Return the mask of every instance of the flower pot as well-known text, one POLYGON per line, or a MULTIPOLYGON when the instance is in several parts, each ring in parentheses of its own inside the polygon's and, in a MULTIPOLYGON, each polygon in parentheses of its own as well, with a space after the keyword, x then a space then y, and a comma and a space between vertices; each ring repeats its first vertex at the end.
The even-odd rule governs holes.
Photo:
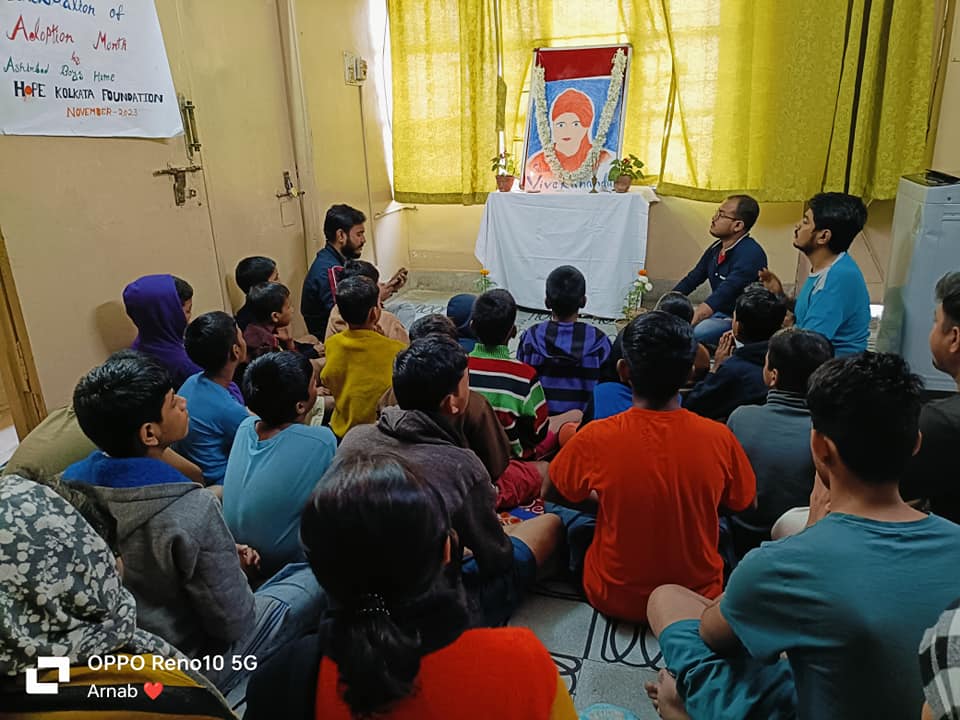
POLYGON ((501 192, 509 192, 511 191, 515 181, 515 177, 512 175, 497 175, 496 179, 498 190, 501 192))
POLYGON ((614 182, 614 190, 619 193, 624 193, 628 192, 632 184, 632 178, 628 175, 620 175, 614 182))

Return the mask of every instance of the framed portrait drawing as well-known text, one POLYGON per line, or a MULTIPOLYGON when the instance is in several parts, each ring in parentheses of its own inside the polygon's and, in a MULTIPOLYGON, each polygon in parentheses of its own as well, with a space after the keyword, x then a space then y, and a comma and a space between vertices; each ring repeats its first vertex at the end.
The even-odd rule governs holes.
POLYGON ((539 48, 534 51, 534 67, 531 77, 530 105, 525 135, 521 187, 528 192, 590 191, 594 186, 594 176, 597 189, 610 189, 612 183, 607 178, 611 163, 620 156, 626 108, 626 94, 632 50, 630 44, 574 48, 539 48))

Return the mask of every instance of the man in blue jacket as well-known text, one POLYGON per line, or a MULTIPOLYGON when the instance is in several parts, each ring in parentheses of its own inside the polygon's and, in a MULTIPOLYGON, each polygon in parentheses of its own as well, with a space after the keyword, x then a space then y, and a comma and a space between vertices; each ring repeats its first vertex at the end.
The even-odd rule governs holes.
POLYGON ((767 259, 764 249, 748 234, 759 216, 759 206, 755 199, 747 195, 731 195, 721 204, 712 219, 709 233, 718 240, 706 250, 697 264, 673 289, 687 296, 705 281, 709 281, 712 292, 707 299, 696 307, 692 322, 697 342, 716 346, 722 334, 731 329, 731 316, 737 299, 747 285, 756 280, 760 270, 766 267, 767 259))

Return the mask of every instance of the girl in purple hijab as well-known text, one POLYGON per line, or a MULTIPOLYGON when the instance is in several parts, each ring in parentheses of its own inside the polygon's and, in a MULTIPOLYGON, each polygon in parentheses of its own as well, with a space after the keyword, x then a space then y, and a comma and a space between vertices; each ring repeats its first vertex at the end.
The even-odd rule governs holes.
POLYGON ((138 335, 131 347, 153 356, 167 368, 177 389, 191 375, 203 370, 188 357, 184 347, 183 337, 192 307, 193 288, 186 282, 169 274, 144 276, 128 284, 123 292, 123 300, 127 313, 138 329, 138 335))

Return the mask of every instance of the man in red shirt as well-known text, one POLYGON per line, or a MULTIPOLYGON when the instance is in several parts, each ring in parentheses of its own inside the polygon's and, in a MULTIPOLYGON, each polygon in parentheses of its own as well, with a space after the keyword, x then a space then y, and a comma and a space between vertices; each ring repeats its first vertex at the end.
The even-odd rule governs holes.
MULTIPOLYGON (((678 392, 689 376, 697 348, 691 325, 672 315, 656 310, 636 318, 623 333, 623 356, 616 366, 621 379, 633 387, 633 406, 627 411, 586 425, 565 445, 548 469, 552 486, 571 504, 596 503, 595 532, 583 562, 583 586, 589 602, 604 614, 634 622, 645 622, 648 595, 662 582, 676 583, 713 599, 722 592, 723 561, 717 550, 719 528, 718 509, 721 505, 736 513, 748 507, 755 499, 755 475, 741 446, 726 426, 680 408, 678 392)), ((583 515, 568 523, 572 536, 583 531, 583 515)))

